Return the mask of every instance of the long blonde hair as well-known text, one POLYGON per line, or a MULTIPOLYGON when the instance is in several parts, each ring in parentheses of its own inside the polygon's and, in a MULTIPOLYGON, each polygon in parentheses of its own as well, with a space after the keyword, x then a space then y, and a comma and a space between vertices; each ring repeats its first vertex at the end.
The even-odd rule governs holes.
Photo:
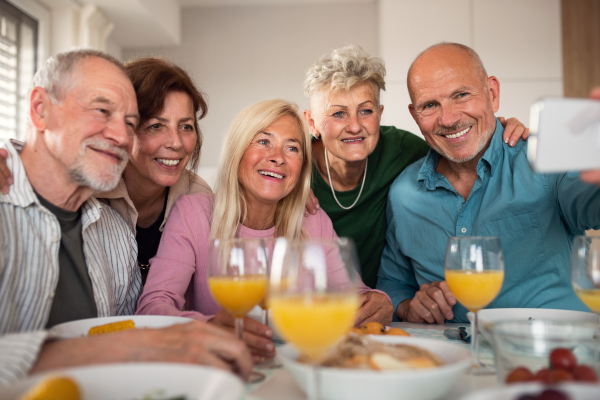
POLYGON ((293 102, 277 99, 259 102, 252 105, 243 110, 234 120, 228 132, 220 159, 215 190, 215 200, 210 235, 211 239, 229 239, 235 237, 239 222, 243 224, 243 220, 247 215, 247 201, 244 190, 239 181, 239 166, 245 152, 255 135, 266 128, 279 118, 286 115, 290 115, 297 121, 302 134, 301 148, 303 157, 303 163, 297 184, 289 194, 278 202, 275 214, 275 236, 282 236, 292 239, 296 239, 307 235, 302 228, 306 201, 310 188, 311 166, 311 151, 309 131, 303 118, 299 115, 297 106, 293 102))

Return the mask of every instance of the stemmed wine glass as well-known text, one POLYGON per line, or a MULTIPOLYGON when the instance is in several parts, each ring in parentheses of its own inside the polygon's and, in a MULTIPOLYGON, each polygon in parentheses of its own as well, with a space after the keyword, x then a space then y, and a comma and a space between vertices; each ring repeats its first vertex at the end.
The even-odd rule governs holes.
POLYGON ((572 250, 571 263, 571 278, 573 287, 576 293, 584 304, 594 312, 600 315, 600 237, 576 236, 572 250))
MULTIPOLYGON (((208 282, 213 298, 227 311, 235 318, 235 331, 239 339, 243 341, 243 323, 245 315, 254 307, 255 307, 264 296, 267 284, 267 256, 265 244, 262 239, 216 239, 211 242, 209 250, 208 269, 208 282)), ((265 378, 265 374, 253 371, 249 379, 251 383, 259 382, 265 378)))
POLYGON ((471 322, 471 348, 473 360, 471 371, 472 375, 481 375, 494 373, 493 369, 486 366, 480 362, 478 355, 479 340, 478 335, 478 311, 484 308, 495 299, 501 289, 504 278, 504 262, 499 237, 449 237, 445 258, 445 278, 449 288, 458 301, 474 315, 471 322))
POLYGON ((319 373, 318 360, 352 326, 355 313, 359 304, 357 288, 357 276, 358 260, 352 240, 345 238, 327 240, 310 240, 288 241, 282 258, 274 256, 270 279, 270 297, 269 302, 275 326, 284 339, 289 342, 309 359, 313 365, 313 375, 308 392, 309 399, 316 400, 320 394, 319 373))

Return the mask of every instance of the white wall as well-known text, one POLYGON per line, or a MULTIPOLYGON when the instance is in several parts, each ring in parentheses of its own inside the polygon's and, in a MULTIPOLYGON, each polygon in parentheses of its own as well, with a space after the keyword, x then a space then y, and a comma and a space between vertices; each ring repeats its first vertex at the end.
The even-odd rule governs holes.
POLYGON ((232 119, 244 108, 257 101, 273 98, 282 98, 297 102, 303 110, 308 103, 303 94, 302 87, 305 72, 320 56, 332 49, 350 43, 357 43, 373 54, 378 54, 377 21, 377 5, 373 3, 352 3, 341 6, 337 4, 316 5, 184 8, 182 12, 182 44, 176 47, 144 48, 123 48, 123 59, 148 55, 165 55, 186 69, 209 98, 209 111, 207 117, 200 122, 204 135, 200 174, 212 184, 212 172, 218 163, 222 141, 232 119))
POLYGON ((480 56, 489 74, 497 77, 500 82, 500 107, 497 116, 516 117, 529 126, 529 107, 538 98, 545 95, 563 96, 560 0, 451 0, 424 0, 416 2, 412 0, 379 0, 379 33, 381 53, 387 64, 387 92, 381 97, 386 107, 381 123, 395 125, 416 133, 420 133, 408 111, 409 98, 406 86, 406 75, 411 62, 424 48, 441 41, 459 42, 474 48, 480 56))

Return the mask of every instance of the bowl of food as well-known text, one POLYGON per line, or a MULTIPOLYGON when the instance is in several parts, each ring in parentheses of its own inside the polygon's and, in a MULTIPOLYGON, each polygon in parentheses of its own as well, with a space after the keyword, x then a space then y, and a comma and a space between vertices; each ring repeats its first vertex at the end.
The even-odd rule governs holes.
POLYGON ((495 323, 492 328, 497 379, 499 383, 517 383, 534 381, 550 384, 575 381, 586 382, 598 382, 597 378, 600 344, 598 337, 598 324, 587 322, 566 322, 534 320, 530 321, 502 321, 495 323))
POLYGON ((538 383, 530 383, 528 384, 522 384, 507 386, 499 386, 473 392, 461 398, 461 400, 596 400, 600 399, 600 385, 563 384, 558 387, 548 387, 538 383))
MULTIPOLYGON (((441 398, 449 391, 458 378, 471 365, 471 356, 469 351, 459 346, 447 342, 396 335, 360 335, 350 332, 334 349, 321 359, 319 364, 320 398, 324 400, 363 400, 367 398, 376 398, 380 400, 427 400, 441 398)), ((278 356, 281 362, 289 371, 299 386, 306 392, 314 375, 313 366, 305 361, 290 344, 278 348, 278 356)))
POLYGON ((60 370, 45 374, 34 375, 27 379, 2 388, 0 392, 0 400, 7 400, 61 398, 61 400, 136 400, 154 399, 167 400, 193 400, 197 399, 210 400, 238 400, 244 392, 244 386, 241 380, 232 374, 218 369, 192 365, 171 363, 128 363, 124 364, 109 364, 60 370))
MULTIPOLYGON (((507 320, 524 320, 522 321, 535 320, 560 321, 567 322, 599 322, 599 318, 597 314, 586 312, 567 310, 532 308, 494 308, 490 309, 483 309, 478 312, 478 328, 486 340, 492 343, 491 328, 494 323, 507 320)), ((474 315, 470 312, 466 315, 471 322, 474 315)))
POLYGON ((162 328, 178 324, 182 324, 194 321, 189 318, 174 316, 142 315, 131 315, 127 316, 120 316, 93 318, 72 321, 60 324, 55 326, 50 329, 50 336, 59 339, 64 339, 89 336, 91 334, 107 333, 113 331, 136 328, 162 328))

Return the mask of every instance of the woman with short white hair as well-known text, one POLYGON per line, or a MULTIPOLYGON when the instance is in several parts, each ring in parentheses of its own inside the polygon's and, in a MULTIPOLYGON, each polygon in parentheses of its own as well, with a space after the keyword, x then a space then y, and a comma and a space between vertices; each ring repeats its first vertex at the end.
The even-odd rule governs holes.
MULTIPOLYGON (((208 321, 233 328, 233 319, 212 299, 207 280, 207 264, 210 239, 286 237, 290 239, 307 238, 337 238, 329 217, 322 210, 304 217, 305 203, 310 189, 311 169, 311 153, 309 132, 295 105, 283 100, 270 100, 257 103, 245 109, 235 118, 227 136, 220 161, 215 195, 202 193, 182 196, 175 205, 166 224, 157 255, 151 262, 152 266, 143 293, 138 302, 137 314, 175 315, 208 321)), ((265 326, 247 317, 244 322, 244 338, 256 356, 274 356, 274 347, 270 339, 272 332, 265 326)), ((380 291, 373 291, 362 285, 363 304, 357 315, 368 314, 380 322, 390 322, 392 307, 389 298, 380 291), (377 313, 381 309, 388 313, 377 313)), ((329 271, 329 282, 333 283, 348 279, 345 270, 329 271)))
MULTIPOLYGON (((338 235, 352 238, 359 250, 362 279, 367 286, 374 288, 385 241, 387 195, 391 184, 404 168, 426 155, 430 148, 422 138, 393 126, 379 126, 384 108, 380 103, 380 91, 385 89, 385 65, 382 59, 371 56, 357 45, 348 45, 323 56, 307 71, 304 86, 305 93, 309 98, 309 110, 304 111, 304 117, 310 128, 312 136, 313 176, 311 187, 322 208, 331 219, 338 235)), ((504 133, 505 140, 514 146, 519 137, 528 137, 528 130, 515 119, 508 119, 504 133)))

